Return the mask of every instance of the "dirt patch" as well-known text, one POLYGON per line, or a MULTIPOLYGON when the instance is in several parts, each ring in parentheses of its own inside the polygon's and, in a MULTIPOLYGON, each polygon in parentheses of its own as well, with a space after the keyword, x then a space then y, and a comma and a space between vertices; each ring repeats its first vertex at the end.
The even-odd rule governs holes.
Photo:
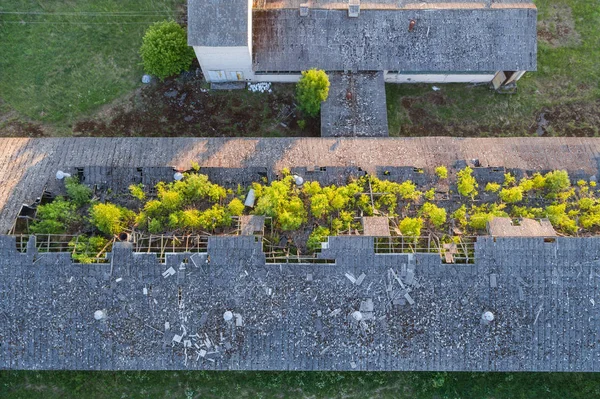
POLYGON ((562 105, 550 108, 544 114, 547 124, 545 130, 548 135, 574 137, 594 137, 600 135, 600 100, 596 100, 595 102, 577 103, 562 105))
POLYGON ((537 27, 537 37, 543 42, 553 47, 577 46, 582 42, 579 34, 575 29, 575 25, 570 7, 564 4, 555 4, 549 7, 546 17, 538 22, 537 27))
POLYGON ((176 136, 217 137, 294 136, 319 136, 320 126, 317 120, 306 120, 306 128, 300 129, 297 121, 302 117, 295 111, 293 85, 273 85, 270 93, 253 93, 246 90, 212 91, 204 80, 198 68, 194 72, 186 73, 175 79, 169 79, 163 82, 155 82, 136 91, 126 98, 104 108, 93 118, 80 120, 74 124, 74 134, 80 136, 176 136))

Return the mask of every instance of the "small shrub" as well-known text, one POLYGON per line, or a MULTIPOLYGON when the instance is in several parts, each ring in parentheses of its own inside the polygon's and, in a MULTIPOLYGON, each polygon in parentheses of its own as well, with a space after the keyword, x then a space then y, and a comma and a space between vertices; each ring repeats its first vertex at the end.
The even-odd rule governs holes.
POLYGON ((326 227, 320 226, 312 231, 308 239, 307 243, 307 247, 309 250, 314 252, 316 250, 321 249, 321 243, 326 241, 328 236, 330 235, 330 231, 326 227))
POLYGON ((405 236, 412 237, 416 237, 420 236, 423 223, 423 219, 419 218, 414 218, 406 217, 400 222, 399 227, 400 232, 405 236))
POLYGON ((485 191, 495 193, 499 191, 501 187, 500 184, 492 182, 488 182, 485 188, 485 191))
POLYGON ((519 182, 519 186, 524 194, 534 189, 535 187, 534 181, 531 179, 524 178, 519 182))
POLYGON ((426 199, 426 200, 430 201, 434 200, 435 196, 435 190, 433 187, 425 192, 424 196, 426 199))
POLYGON ((320 193, 322 194, 317 194, 311 197, 310 203, 311 205, 311 212, 316 218, 320 218, 324 217, 328 215, 331 209, 329 201, 326 194, 320 193))
POLYGON ((456 220, 460 226, 464 228, 465 227, 467 226, 467 212, 466 207, 464 204, 454 212, 451 214, 452 218, 456 220))
POLYGON ((142 58, 144 69, 147 73, 155 76, 162 80, 163 79, 189 69, 195 56, 193 49, 187 45, 187 34, 186 30, 174 21, 158 22, 150 26, 143 37, 143 43, 140 49, 140 53, 142 58))
POLYGON ((96 256, 106 247, 108 240, 100 236, 94 236, 90 237, 80 236, 71 240, 68 244, 72 252, 72 257, 76 262, 88 264, 92 263, 96 260, 96 256))
POLYGON ((79 207, 80 207, 86 204, 90 201, 92 194, 92 190, 88 187, 84 185, 79 183, 77 177, 69 177, 65 179, 65 186, 68 197, 79 207))
POLYGON ((448 175, 448 171, 446 167, 444 166, 439 166, 435 168, 435 173, 439 179, 447 179, 448 175))
POLYGON ((152 219, 148 224, 148 231, 153 234, 158 234, 163 232, 163 227, 161 221, 158 219, 152 219))
POLYGON ((541 190, 545 188, 546 182, 546 178, 539 173, 537 172, 532 176, 531 180, 533 184, 533 189, 537 190, 541 190))
POLYGON ((233 198, 228 205, 228 210, 231 215, 238 216, 242 215, 245 208, 244 204, 240 199, 236 198, 233 198))
POLYGON ((200 165, 197 163, 199 162, 191 161, 191 169, 196 173, 200 171, 200 165))
POLYGON ((414 201, 418 200, 422 193, 416 190, 416 185, 411 181, 407 180, 400 184, 398 189, 398 193, 402 199, 409 200, 414 200, 414 201))
POLYGON ((511 216, 515 217, 528 218, 541 218, 545 216, 543 208, 530 207, 530 208, 523 206, 513 206, 511 212, 511 216))
POLYGON ((80 218, 77 214, 77 207, 74 202, 68 201, 61 197, 57 197, 51 202, 47 204, 38 206, 37 210, 36 219, 29 227, 29 232, 33 234, 60 234, 68 232, 71 225, 78 221, 80 218))
POLYGON ((504 187, 508 187, 512 186, 516 184, 516 179, 510 172, 504 174, 504 181, 503 185, 504 187))
POLYGON ((135 198, 136 198, 141 201, 144 201, 146 197, 145 193, 143 189, 143 184, 139 183, 141 184, 135 185, 130 185, 129 188, 130 194, 135 198))
POLYGON ((299 129, 304 130, 306 127, 306 120, 302 119, 300 120, 297 121, 297 122, 299 129))
POLYGON ((509 203, 513 203, 522 201, 523 197, 523 192, 521 188, 522 187, 516 186, 515 187, 507 188, 503 188, 501 192, 500 193, 500 197, 503 202, 509 203))
POLYGON ((473 170, 468 166, 463 169, 457 173, 458 180, 457 181, 457 185, 458 191, 462 196, 474 198, 477 194, 476 188, 478 187, 476 180, 472 175, 473 170))
POLYGON ((299 106, 300 109, 309 116, 314 117, 318 115, 321 108, 321 103, 327 99, 329 92, 330 83, 327 75, 324 70, 311 69, 307 71, 302 71, 302 76, 298 82, 296 88, 296 94, 299 106))
POLYGON ((556 205, 550 205, 546 207, 546 215, 550 221, 553 226, 558 229, 568 233, 573 234, 577 232, 577 225, 575 221, 566 213, 566 204, 560 204, 556 205))
POLYGON ((437 228, 441 228, 446 222, 447 217, 446 210, 428 202, 423 205, 422 210, 423 215, 437 228))
POLYGON ((555 193, 555 194, 568 189, 570 186, 570 181, 568 173, 564 170, 559 170, 550 172, 545 175, 545 188, 551 193, 555 193))
POLYGON ((90 211, 91 221, 94 226, 100 231, 109 235, 114 235, 123 231, 126 227, 126 223, 131 211, 129 211, 116 205, 109 203, 103 204, 101 203, 93 205, 90 211))

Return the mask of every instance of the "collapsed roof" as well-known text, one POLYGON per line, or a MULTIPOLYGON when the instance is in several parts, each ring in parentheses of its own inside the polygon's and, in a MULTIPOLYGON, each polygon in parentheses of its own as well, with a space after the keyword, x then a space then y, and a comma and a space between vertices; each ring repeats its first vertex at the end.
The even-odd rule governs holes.
POLYGON ((548 243, 542 238, 501 238, 479 237, 474 247, 474 264, 442 264, 438 253, 375 253, 375 238, 359 236, 331 237, 320 258, 330 263, 274 264, 265 262, 260 243, 252 236, 210 237, 207 253, 170 253, 162 264, 153 253, 133 253, 130 243, 117 243, 106 264, 72 264, 69 253, 36 253, 33 242, 26 253, 16 252, 14 237, 0 236, 0 369, 81 369, 104 370, 148 369, 289 370, 455 370, 496 371, 596 371, 600 368, 599 323, 595 306, 599 298, 600 238, 558 238, 548 243), (492 323, 482 319, 484 312, 492 312, 492 323))

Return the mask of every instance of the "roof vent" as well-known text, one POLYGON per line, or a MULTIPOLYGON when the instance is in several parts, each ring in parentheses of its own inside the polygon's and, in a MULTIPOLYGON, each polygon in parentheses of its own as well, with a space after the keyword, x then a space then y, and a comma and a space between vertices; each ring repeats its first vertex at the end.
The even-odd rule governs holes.
POLYGON ((349 0, 348 7, 348 16, 351 17, 357 17, 359 16, 360 8, 360 0, 349 0))
POLYGON ((309 7, 308 3, 301 3, 299 7, 300 9, 300 16, 303 17, 307 17, 309 12, 309 7))
POLYGON ((493 313, 489 311, 487 311, 482 314, 482 323, 487 325, 491 323, 494 319, 495 318, 493 313))

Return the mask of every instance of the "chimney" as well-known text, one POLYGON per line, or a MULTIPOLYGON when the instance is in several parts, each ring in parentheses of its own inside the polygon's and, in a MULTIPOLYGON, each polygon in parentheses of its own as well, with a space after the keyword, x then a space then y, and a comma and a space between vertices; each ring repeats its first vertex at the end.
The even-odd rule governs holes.
POLYGON ((494 315, 493 313, 489 311, 485 311, 482 315, 482 323, 486 325, 489 325, 494 319, 494 315))
POLYGON ((301 3, 299 7, 300 11, 300 16, 303 17, 307 17, 309 12, 309 7, 308 3, 301 3))
POLYGON ((348 16, 351 17, 358 17, 360 12, 360 0, 349 0, 348 5, 348 16))
POLYGON ((409 25, 408 31, 411 32, 412 32, 416 24, 416 21, 414 20, 410 20, 409 25))

